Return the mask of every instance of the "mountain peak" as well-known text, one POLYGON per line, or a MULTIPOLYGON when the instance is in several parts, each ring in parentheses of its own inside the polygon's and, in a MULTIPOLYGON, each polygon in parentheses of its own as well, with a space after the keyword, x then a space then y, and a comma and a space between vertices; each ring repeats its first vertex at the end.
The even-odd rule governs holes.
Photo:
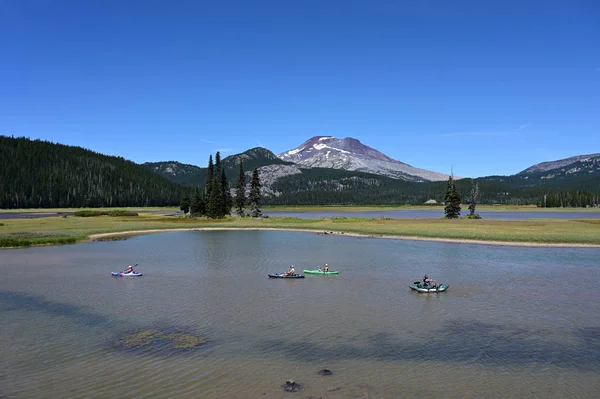
POLYGON ((417 168, 394 159, 362 143, 357 139, 350 137, 339 139, 333 136, 313 136, 298 147, 278 155, 280 159, 298 164, 307 167, 316 167, 340 169, 373 173, 388 176, 393 178, 411 181, 425 181, 446 180, 448 175, 417 168))

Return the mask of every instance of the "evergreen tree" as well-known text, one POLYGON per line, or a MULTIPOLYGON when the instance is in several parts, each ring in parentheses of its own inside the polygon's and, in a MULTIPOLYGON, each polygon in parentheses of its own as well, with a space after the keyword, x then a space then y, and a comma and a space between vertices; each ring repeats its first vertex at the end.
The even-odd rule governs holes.
POLYGON ((207 212, 207 216, 211 218, 220 218, 224 216, 224 211, 225 207, 223 195, 223 188, 221 184, 221 163, 220 154, 221 153, 217 152, 215 157, 214 172, 210 193, 208 197, 207 212))
POLYGON ((261 204, 261 195, 260 191, 261 185, 260 183, 258 169, 254 168, 252 175, 250 191, 249 196, 249 201, 251 212, 251 217, 259 217, 263 215, 260 209, 261 204))
POLYGON ((221 174, 221 182, 223 205, 223 209, 222 211, 223 215, 231 215, 231 209, 233 205, 233 200, 231 195, 229 183, 225 173, 225 169, 222 169, 221 174))
POLYGON ((453 172, 449 177, 447 185, 446 193, 444 198, 445 206, 444 210, 445 212, 445 218, 454 219, 460 217, 460 213, 461 209, 460 205, 461 201, 460 194, 457 189, 454 181, 453 172))
POLYGON ((223 209, 223 205, 221 201, 222 195, 222 191, 221 186, 220 179, 214 178, 213 183, 207 205, 207 216, 211 218, 220 218, 224 216, 222 211, 223 209))
POLYGON ((196 190, 190 201, 190 216, 194 217, 198 217, 202 216, 206 214, 206 208, 204 195, 200 189, 196 189, 196 190))
POLYGON ((181 210, 186 214, 189 212, 190 208, 190 204, 191 200, 189 195, 186 191, 183 196, 180 203, 180 210, 181 210))
POLYGON ((221 172, 222 167, 221 162, 220 152, 218 150, 216 153, 215 159, 214 174, 214 178, 220 178, 221 172))
POLYGON ((246 180, 244 171, 243 166, 243 162, 240 157, 240 163, 239 174, 236 186, 236 196, 235 198, 236 212, 238 216, 243 217, 244 215, 244 208, 246 204, 246 196, 245 192, 246 186, 246 180))
POLYGON ((479 186, 478 182, 474 179, 472 181, 472 185, 470 193, 469 202, 469 206, 468 208, 470 212, 468 216, 468 217, 473 219, 476 218, 478 219, 482 217, 475 213, 477 202, 478 204, 479 198, 479 186))
POLYGON ((212 189, 212 185, 214 177, 214 168, 212 154, 209 157, 209 161, 206 173, 205 186, 205 193, 206 197, 210 197, 210 190, 212 189))

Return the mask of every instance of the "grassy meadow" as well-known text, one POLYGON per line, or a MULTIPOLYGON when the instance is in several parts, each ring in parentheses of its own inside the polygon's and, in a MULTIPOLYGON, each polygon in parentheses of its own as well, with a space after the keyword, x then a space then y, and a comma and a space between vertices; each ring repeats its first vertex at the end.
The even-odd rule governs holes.
MULTIPOLYGON (((303 219, 292 217, 274 217, 257 219, 232 217, 218 220, 202 219, 191 219, 179 216, 170 216, 154 213, 158 210, 167 212, 177 210, 174 208, 123 208, 138 212, 140 216, 98 216, 94 217, 56 216, 39 218, 1 219, 0 228, 0 247, 19 247, 37 245, 66 244, 89 240, 92 235, 106 233, 122 233, 131 231, 209 228, 262 229, 298 229, 319 232, 349 233, 370 236, 386 236, 410 238, 460 240, 468 240, 522 244, 600 245, 600 219, 542 219, 517 221, 513 220, 482 219, 478 220, 411 219, 365 218, 342 217, 323 219, 303 219)), ((128 233, 100 239, 115 239, 124 238, 128 233)), ((34 210, 40 213, 52 212, 52 210, 34 210)), ((70 210, 62 209, 53 211, 66 212, 70 210)), ((340 210, 329 206, 328 210, 340 210)), ((272 211, 282 208, 267 208, 272 211)))

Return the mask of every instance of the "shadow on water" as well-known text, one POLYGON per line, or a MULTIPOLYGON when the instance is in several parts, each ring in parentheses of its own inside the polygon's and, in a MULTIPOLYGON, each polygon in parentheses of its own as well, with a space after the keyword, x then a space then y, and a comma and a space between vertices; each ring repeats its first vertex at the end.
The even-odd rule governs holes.
POLYGON ((477 322, 452 321, 436 331, 430 340, 420 343, 409 343, 400 341, 390 333, 377 333, 354 345, 350 344, 332 345, 331 341, 321 344, 311 341, 296 342, 291 346, 289 341, 276 339, 264 342, 262 350, 270 352, 278 352, 288 357, 305 362, 317 362, 325 360, 360 359, 368 358, 387 361, 400 360, 461 362, 503 366, 511 365, 545 364, 568 368, 574 368, 587 371, 596 371, 600 366, 600 327, 592 327, 572 330, 573 336, 580 342, 576 344, 540 340, 540 332, 496 324, 477 322))
POLYGON ((72 318, 75 322, 88 327, 107 327, 113 324, 111 320, 104 316, 93 313, 83 307, 49 300, 42 297, 18 292, 0 291, 0 313, 17 310, 22 311, 27 311, 40 312, 56 316, 72 318))

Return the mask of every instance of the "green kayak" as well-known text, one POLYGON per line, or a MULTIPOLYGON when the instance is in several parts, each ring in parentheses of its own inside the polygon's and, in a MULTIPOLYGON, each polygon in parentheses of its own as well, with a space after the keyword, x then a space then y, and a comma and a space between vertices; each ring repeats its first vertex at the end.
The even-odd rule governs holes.
POLYGON ((330 271, 326 272, 318 270, 309 270, 305 269, 302 271, 306 274, 325 274, 323 275, 337 274, 340 272, 338 271, 330 271))

